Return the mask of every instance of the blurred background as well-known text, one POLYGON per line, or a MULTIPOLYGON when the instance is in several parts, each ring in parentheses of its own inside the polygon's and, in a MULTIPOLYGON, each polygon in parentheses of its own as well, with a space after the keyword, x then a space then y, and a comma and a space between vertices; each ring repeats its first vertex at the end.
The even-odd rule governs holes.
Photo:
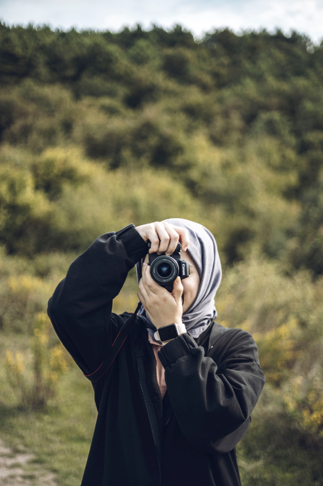
MULTIPOLYGON (((80 484, 96 419, 92 388, 58 341, 46 315, 47 301, 72 262, 101 233, 118 230, 132 222, 137 225, 176 216, 198 221, 210 229, 218 241, 224 276, 216 300, 219 321, 223 326, 244 328, 255 337, 267 383, 253 415, 252 426, 237 449, 243 486, 323 486, 323 84, 322 2, 251 2, 179 2, 173 5, 171 0, 162 7, 124 1, 113 7, 98 1, 95 9, 87 2, 46 2, 0 1, 0 287, 0 436, 13 455, 26 450, 34 455, 22 468, 20 479, 29 485, 42 486, 48 483, 39 476, 40 469, 51 474, 50 485, 73 486, 80 484)), ((122 293, 114 301, 114 312, 133 311, 137 301, 135 272, 130 273, 122 293)))

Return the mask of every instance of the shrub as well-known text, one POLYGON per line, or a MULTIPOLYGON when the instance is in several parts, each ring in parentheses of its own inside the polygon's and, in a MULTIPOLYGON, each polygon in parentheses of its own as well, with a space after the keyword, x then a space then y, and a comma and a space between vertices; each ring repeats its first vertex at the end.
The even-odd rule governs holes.
POLYGON ((6 331, 23 332, 31 333, 33 328, 33 322, 34 316, 44 308, 49 294, 49 285, 40 279, 26 274, 22 275, 11 276, 7 279, 0 281, 0 295, 1 309, 0 313, 2 326, 6 331))
POLYGON ((30 349, 32 358, 30 364, 24 355, 18 351, 14 354, 11 350, 7 350, 5 364, 9 383, 15 392, 20 403, 25 406, 34 410, 45 410, 49 400, 55 396, 57 382, 60 376, 67 371, 68 367, 67 361, 65 357, 63 347, 58 345, 49 350, 48 343, 50 325, 48 317, 45 313, 38 313, 34 321, 33 337, 31 338, 30 349))
POLYGON ((322 379, 323 375, 322 370, 314 369, 311 376, 308 377, 300 375, 294 378, 290 384, 284 388, 283 397, 288 414, 292 416, 302 430, 319 439, 323 439, 323 392, 322 379))
POLYGON ((0 166, 0 241, 5 244, 8 251, 11 252, 33 253, 41 240, 46 238, 45 234, 50 223, 50 206, 47 199, 43 193, 35 190, 34 182, 31 174, 25 169, 21 169, 7 165, 0 166))
POLYGON ((44 191, 49 199, 56 199, 61 193, 64 185, 76 186, 87 180, 87 175, 81 163, 82 157, 81 153, 73 148, 65 149, 55 148, 57 149, 48 149, 37 159, 32 163, 31 168, 32 173, 36 190, 44 191))

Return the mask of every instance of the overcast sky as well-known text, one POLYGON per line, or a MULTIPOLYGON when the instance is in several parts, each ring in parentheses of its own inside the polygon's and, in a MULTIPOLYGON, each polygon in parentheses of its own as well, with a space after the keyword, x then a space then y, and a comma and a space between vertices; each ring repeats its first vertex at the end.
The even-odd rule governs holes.
POLYGON ((252 29, 257 30, 264 28, 272 32, 277 26, 288 34, 293 29, 310 37, 315 43, 319 43, 323 38, 323 0, 163 0, 158 2, 150 0, 0 0, 0 19, 7 24, 17 24, 26 25, 30 23, 38 25, 46 24, 66 30, 72 27, 79 29, 87 28, 116 31, 125 26, 133 27, 136 23, 140 23, 144 28, 149 28, 154 23, 165 28, 169 28, 178 23, 189 29, 198 37, 207 31, 217 28, 228 27, 238 32, 244 29, 252 29))

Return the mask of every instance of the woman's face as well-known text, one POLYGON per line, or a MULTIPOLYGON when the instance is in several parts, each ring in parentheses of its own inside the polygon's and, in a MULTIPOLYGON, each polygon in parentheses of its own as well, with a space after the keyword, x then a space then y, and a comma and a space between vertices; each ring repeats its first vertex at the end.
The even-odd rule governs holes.
MULTIPOLYGON (((183 313, 187 311, 190 308, 196 297, 199 289, 200 280, 198 272, 196 267, 193 261, 188 252, 181 251, 181 259, 187 261, 190 265, 190 274, 187 278, 182 280, 184 301, 183 306, 183 313)), ((149 260, 148 253, 145 258, 145 263, 149 260)))

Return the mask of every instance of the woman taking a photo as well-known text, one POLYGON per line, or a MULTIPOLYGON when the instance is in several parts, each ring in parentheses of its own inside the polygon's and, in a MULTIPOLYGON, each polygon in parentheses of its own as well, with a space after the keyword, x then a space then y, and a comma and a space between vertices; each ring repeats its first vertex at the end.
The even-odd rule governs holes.
MULTIPOLYGON (((224 328, 215 321, 216 314, 214 298, 221 279, 221 267, 216 243, 211 233, 200 224, 181 219, 172 219, 139 226, 130 225, 120 231, 103 234, 79 257, 72 263, 66 277, 58 286, 49 302, 48 312, 58 336, 83 372, 93 383, 98 415, 91 447, 81 486, 240 486, 240 481, 235 451, 235 447, 248 428, 252 411, 259 397, 265 381, 258 359, 256 344, 250 334, 239 329, 224 328), (149 256, 157 254, 173 255, 180 241, 181 247, 178 264, 191 271, 172 281, 172 288, 161 285, 152 278, 149 256), (139 283, 138 295, 141 305, 133 315, 126 312, 120 315, 112 313, 112 301, 119 293, 131 268, 136 264, 139 283)), ((168 272, 167 262, 161 271, 168 272)))

